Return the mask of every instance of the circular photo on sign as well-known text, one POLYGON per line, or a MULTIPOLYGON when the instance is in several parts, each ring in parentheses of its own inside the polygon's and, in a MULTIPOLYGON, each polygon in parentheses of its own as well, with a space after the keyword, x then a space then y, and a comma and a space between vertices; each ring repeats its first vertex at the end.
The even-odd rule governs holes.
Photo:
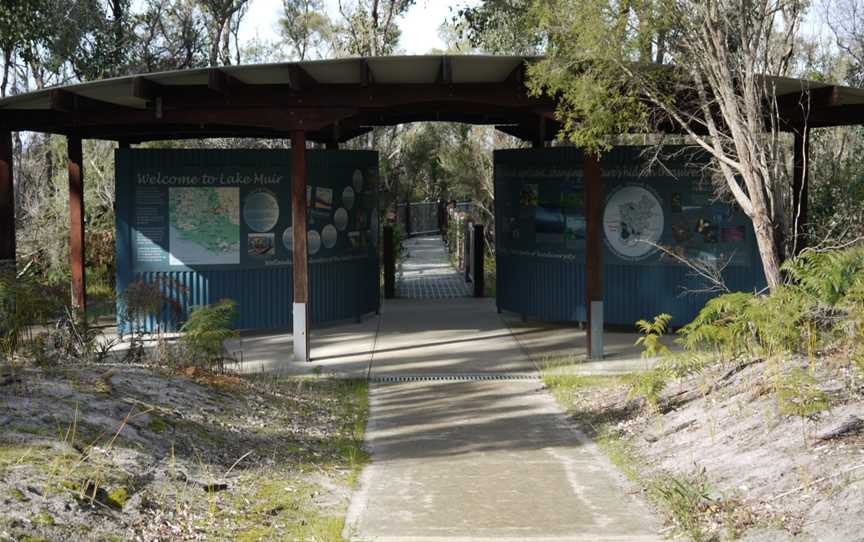
POLYGON ((640 260, 656 252, 664 227, 664 214, 660 199, 653 191, 643 186, 627 185, 616 189, 607 200, 603 215, 603 225, 606 243, 618 257, 628 260, 640 260))
POLYGON ((319 252, 321 245, 321 235, 315 230, 310 230, 307 234, 307 241, 308 251, 309 255, 313 255, 319 252))
POLYGON ((334 222, 336 229, 340 231, 344 231, 347 227, 349 218, 348 213, 345 208, 340 208, 335 211, 334 216, 334 222))
POLYGON ((363 173, 358 169, 353 172, 352 182, 353 186, 355 192, 358 193, 362 192, 363 186, 363 173))
POLYGON ((355 201, 355 192, 352 187, 348 186, 343 190, 342 197, 342 201, 345 208, 349 209, 353 208, 355 201))
POLYGON ((245 222, 249 228, 256 232, 266 232, 274 228, 279 218, 279 206, 276 198, 272 193, 262 190, 260 191, 255 191, 246 198, 243 208, 243 214, 245 222))
POLYGON ((337 241, 338 234, 336 228, 331 224, 327 224, 322 230, 321 236, 324 247, 329 249, 334 247, 337 241))
POLYGON ((283 244, 288 251, 291 252, 293 251, 293 227, 289 227, 284 230, 282 237, 283 244))

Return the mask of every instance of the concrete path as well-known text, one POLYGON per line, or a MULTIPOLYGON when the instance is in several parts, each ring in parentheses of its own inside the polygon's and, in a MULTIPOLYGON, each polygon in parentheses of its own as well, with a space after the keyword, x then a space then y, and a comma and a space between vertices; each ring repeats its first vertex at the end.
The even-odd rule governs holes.
POLYGON ((627 491, 625 482, 598 449, 575 429, 540 382, 536 367, 519 341, 541 332, 531 329, 511 330, 496 312, 492 300, 465 298, 442 300, 394 300, 385 304, 371 362, 370 415, 366 441, 373 460, 363 473, 348 514, 345 535, 353 540, 386 542, 453 541, 635 541, 661 540, 648 507, 627 491))

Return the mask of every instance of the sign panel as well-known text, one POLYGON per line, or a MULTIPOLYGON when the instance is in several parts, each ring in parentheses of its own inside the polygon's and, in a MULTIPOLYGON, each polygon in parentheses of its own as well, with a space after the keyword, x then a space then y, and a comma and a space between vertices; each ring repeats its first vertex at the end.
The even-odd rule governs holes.
MULTIPOLYGON (((214 150, 122 149, 117 151, 117 249, 118 293, 134 280, 161 281, 181 296, 175 300, 186 312, 188 307, 227 298, 236 300, 240 314, 237 326, 249 328, 277 328, 290 324, 293 246, 291 204, 291 152, 283 150, 214 150)), ((378 307, 377 208, 377 153, 365 151, 307 151, 308 242, 312 320, 317 322, 359 316, 378 307)), ((161 324, 164 330, 176 326, 175 321, 161 324)))

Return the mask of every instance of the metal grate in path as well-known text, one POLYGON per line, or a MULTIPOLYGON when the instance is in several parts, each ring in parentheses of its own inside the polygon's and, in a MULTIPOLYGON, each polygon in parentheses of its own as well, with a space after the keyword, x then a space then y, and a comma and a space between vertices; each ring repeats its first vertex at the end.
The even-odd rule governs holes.
POLYGON ((438 375, 392 375, 370 376, 368 381, 375 382, 424 382, 428 381, 451 382, 486 381, 538 381, 542 378, 537 374, 513 373, 506 373, 504 374, 460 374, 438 375))

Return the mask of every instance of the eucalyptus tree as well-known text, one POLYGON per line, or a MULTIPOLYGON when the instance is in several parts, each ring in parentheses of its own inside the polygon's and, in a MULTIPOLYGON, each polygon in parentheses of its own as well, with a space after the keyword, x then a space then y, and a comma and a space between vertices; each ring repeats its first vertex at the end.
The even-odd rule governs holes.
MULTIPOLYGON (((712 157, 717 188, 735 201, 752 222, 768 286, 774 288, 782 282, 780 271, 786 227, 785 215, 789 191, 777 110, 776 90, 769 76, 787 76, 807 1, 799 0, 537 0, 523 14, 534 25, 545 50, 545 58, 529 67, 529 87, 532 92, 552 94, 558 98, 557 117, 563 126, 562 137, 596 155, 609 149, 614 135, 631 132, 656 132, 672 127, 684 133, 692 144, 712 157)), ((516 4, 502 0, 493 3, 516 4)))

